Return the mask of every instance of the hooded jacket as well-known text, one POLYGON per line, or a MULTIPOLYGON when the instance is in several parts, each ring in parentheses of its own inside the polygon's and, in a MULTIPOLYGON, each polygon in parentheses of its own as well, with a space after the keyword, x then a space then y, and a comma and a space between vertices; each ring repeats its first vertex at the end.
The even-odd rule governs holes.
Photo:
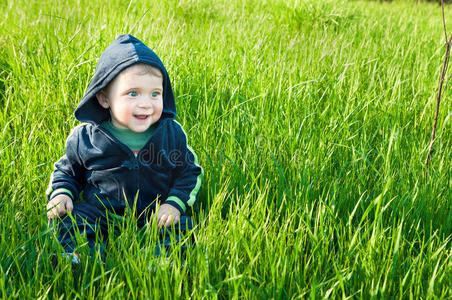
POLYGON ((199 165, 195 152, 187 145, 187 136, 179 123, 175 121, 176 109, 174 97, 168 73, 158 56, 142 42, 131 35, 120 35, 106 49, 101 55, 92 81, 74 113, 76 119, 84 123, 74 128, 66 140, 66 154, 55 163, 48 188, 46 192, 48 201, 57 194, 56 190, 63 190, 76 201, 82 192, 82 199, 98 207, 121 212, 128 206, 140 213, 145 209, 154 209, 157 202, 170 204, 175 207, 183 214, 196 200, 201 183, 203 172, 199 165), (122 70, 137 63, 145 63, 160 69, 163 75, 163 109, 161 117, 154 125, 155 129, 153 134, 136 156, 130 149, 100 124, 110 118, 109 111, 100 106, 95 95, 103 90, 122 70))

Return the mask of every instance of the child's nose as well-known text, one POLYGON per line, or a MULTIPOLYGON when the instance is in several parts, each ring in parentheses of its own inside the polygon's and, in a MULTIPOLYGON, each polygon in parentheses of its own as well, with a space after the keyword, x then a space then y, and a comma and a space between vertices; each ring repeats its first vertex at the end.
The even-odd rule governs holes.
POLYGON ((152 106, 152 102, 150 98, 149 100, 148 97, 142 97, 139 102, 138 105, 139 107, 144 108, 148 108, 152 106))

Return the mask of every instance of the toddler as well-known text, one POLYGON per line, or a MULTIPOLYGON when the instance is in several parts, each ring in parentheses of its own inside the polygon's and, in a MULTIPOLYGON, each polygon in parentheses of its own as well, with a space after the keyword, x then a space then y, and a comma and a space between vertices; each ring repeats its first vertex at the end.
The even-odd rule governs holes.
POLYGON ((154 212, 159 229, 166 228, 174 224, 178 233, 191 229, 191 218, 184 215, 195 202, 200 188, 203 171, 199 165, 196 155, 187 143, 187 136, 180 124, 176 120, 176 110, 175 101, 167 71, 158 56, 142 42, 131 35, 121 35, 106 48, 100 57, 95 74, 87 91, 74 112, 75 118, 83 123, 73 129, 66 141, 66 152, 55 164, 47 192, 47 217, 57 223, 59 241, 66 251, 65 256, 71 255, 77 246, 73 237, 76 230, 86 235, 90 248, 94 246, 96 230, 105 237, 108 228, 107 215, 123 215, 127 207, 135 209, 141 227, 154 212), (74 220, 65 215, 70 212, 74 220), (77 202, 79 195, 82 201, 77 202), (155 211, 159 203, 159 211, 155 211))

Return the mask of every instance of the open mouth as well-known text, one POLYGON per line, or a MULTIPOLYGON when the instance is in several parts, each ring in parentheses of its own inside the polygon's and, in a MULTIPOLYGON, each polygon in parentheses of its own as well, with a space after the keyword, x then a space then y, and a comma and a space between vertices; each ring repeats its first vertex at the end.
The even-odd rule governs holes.
POLYGON ((140 120, 146 120, 151 116, 149 115, 134 115, 134 117, 140 120))

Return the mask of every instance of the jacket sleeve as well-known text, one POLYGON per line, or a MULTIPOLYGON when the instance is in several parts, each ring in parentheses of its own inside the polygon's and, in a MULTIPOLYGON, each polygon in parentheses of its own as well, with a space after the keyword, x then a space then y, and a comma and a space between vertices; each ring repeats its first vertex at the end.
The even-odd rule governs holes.
POLYGON ((63 193, 69 195, 74 201, 78 199, 79 195, 85 184, 85 169, 79 154, 79 142, 81 130, 81 126, 77 126, 70 134, 66 141, 66 154, 61 157, 54 165, 54 170, 51 175, 49 185, 46 191, 47 202, 57 195, 63 193))
POLYGON ((203 169, 199 164, 198 159, 194 151, 187 143, 187 136, 181 125, 175 121, 179 133, 176 137, 181 141, 177 149, 177 155, 170 155, 177 158, 174 163, 176 164, 173 174, 172 186, 170 188, 167 199, 164 203, 169 204, 175 207, 183 214, 186 212, 187 208, 193 205, 197 199, 203 175, 203 169))

